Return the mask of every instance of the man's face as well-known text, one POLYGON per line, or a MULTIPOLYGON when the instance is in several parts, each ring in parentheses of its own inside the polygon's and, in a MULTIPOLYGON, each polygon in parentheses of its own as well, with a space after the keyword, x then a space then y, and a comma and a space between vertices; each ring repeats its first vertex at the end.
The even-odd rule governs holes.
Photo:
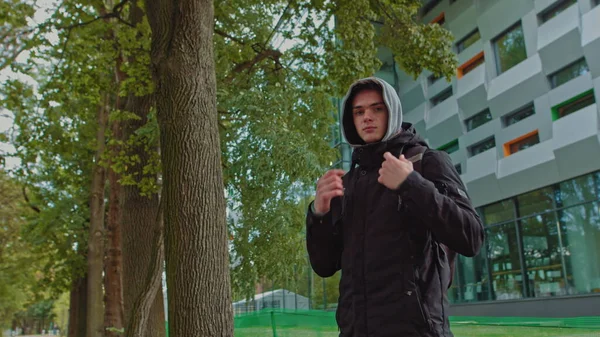
POLYGON ((364 142, 368 144, 380 141, 385 135, 387 131, 388 121, 388 110, 380 93, 375 90, 364 90, 356 94, 352 102, 353 121, 358 134, 364 142))

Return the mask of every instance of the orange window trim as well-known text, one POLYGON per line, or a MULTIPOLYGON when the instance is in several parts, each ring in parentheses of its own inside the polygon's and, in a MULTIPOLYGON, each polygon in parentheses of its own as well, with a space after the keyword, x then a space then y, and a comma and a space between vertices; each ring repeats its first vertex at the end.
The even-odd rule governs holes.
POLYGON ((463 77, 464 75, 464 70, 474 63, 480 60, 480 59, 484 59, 484 53, 485 52, 481 51, 470 59, 460 66, 458 67, 457 72, 457 78, 459 79, 463 77))
POLYGON ((443 12, 440 14, 430 22, 431 24, 438 23, 443 19, 445 18, 445 13, 443 12))
POLYGON ((504 152, 504 156, 506 157, 512 154, 510 150, 511 145, 512 145, 537 134, 538 134, 538 130, 537 129, 533 131, 514 139, 504 144, 503 148, 504 152))

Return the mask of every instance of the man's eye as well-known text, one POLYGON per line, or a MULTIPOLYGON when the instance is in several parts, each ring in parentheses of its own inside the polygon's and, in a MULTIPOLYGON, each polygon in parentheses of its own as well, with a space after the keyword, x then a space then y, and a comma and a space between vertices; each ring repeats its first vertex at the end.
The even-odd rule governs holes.
POLYGON ((355 115, 359 116, 365 113, 363 112, 365 111, 355 111, 354 114, 355 115))

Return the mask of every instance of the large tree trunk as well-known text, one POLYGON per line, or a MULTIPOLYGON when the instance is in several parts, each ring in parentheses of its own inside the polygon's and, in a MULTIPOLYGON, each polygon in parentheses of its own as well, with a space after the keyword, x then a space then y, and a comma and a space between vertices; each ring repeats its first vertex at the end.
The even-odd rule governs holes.
POLYGON ((87 324, 86 337, 104 337, 104 332, 103 280, 105 241, 104 215, 105 211, 104 192, 106 183, 105 168, 99 163, 105 149, 105 133, 109 108, 109 103, 108 94, 105 94, 98 109, 97 120, 98 124, 96 138, 96 147, 95 162, 92 180, 90 210, 91 214, 87 261, 88 265, 87 314, 87 324))
MULTIPOLYGON (((82 277, 72 281, 70 296, 69 318, 68 325, 68 332, 67 337, 84 337, 86 332, 87 291, 87 276, 82 277)), ((60 328, 64 330, 64 326, 60 328)))
POLYGON ((224 185, 222 180, 221 159, 216 106, 216 87, 213 42, 214 9, 212 0, 182 0, 175 2, 164 0, 145 1, 153 36, 151 57, 156 85, 157 114, 159 123, 163 171, 163 190, 162 194, 165 210, 165 250, 169 311, 169 327, 171 337, 233 336, 233 325, 225 215, 224 185))
MULTIPOLYGON (((106 337, 118 337, 120 334, 113 329, 122 329, 124 317, 123 309, 122 268, 123 261, 121 244, 122 240, 121 227, 121 217, 120 200, 122 192, 122 188, 119 182, 119 176, 110 166, 108 174, 110 191, 109 197, 107 229, 108 239, 108 247, 105 264, 105 317, 106 337)), ((121 130, 120 121, 114 121, 112 127, 112 135, 115 140, 121 140, 121 130)), ((121 148, 117 145, 110 147, 111 157, 117 157, 121 148)))
MULTIPOLYGON (((154 252, 152 243, 158 208, 158 197, 156 193, 149 196, 141 196, 138 186, 123 186, 123 193, 122 223, 123 229, 123 280, 125 319, 125 325, 128 326, 131 319, 132 311, 135 302, 145 288, 144 281, 152 264, 151 257, 154 252)), ((164 306, 161 286, 156 292, 146 328, 145 336, 152 337, 165 337, 165 329, 164 306)), ((136 97, 131 95, 125 110, 136 113, 140 120, 128 121, 124 131, 125 137, 129 137, 140 127, 146 123, 150 107, 150 97, 136 97)), ((143 172, 143 167, 149 163, 149 155, 142 144, 133 148, 129 155, 137 155, 140 159, 139 163, 129 169, 136 174, 135 179, 138 182, 146 176, 143 172)), ((161 255, 158 263, 162 266, 164 260, 161 255)), ((158 275, 162 278, 162 267, 158 275)))

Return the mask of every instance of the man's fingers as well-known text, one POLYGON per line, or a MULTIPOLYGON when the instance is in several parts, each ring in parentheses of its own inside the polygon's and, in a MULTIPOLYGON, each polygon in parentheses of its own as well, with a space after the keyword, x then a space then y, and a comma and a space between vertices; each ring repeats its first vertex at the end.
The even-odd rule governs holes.
POLYGON ((321 178, 317 184, 317 188, 328 185, 332 182, 335 181, 342 182, 342 180, 339 176, 335 175, 329 175, 331 176, 321 178))
POLYGON ((336 176, 340 177, 344 175, 345 173, 343 170, 339 169, 333 169, 328 171, 321 177, 323 178, 327 178, 332 176, 336 176))
POLYGON ((320 193, 325 193, 329 191, 337 189, 342 189, 343 191, 343 185, 341 179, 337 179, 335 180, 329 181, 320 186, 317 187, 317 192, 320 193))
POLYGON ((397 160, 397 158, 396 158, 389 152, 385 152, 384 154, 384 158, 387 160, 397 160))
POLYGON ((328 203, 335 197, 340 196, 342 196, 344 193, 343 189, 334 189, 336 190, 329 191, 322 194, 322 197, 325 202, 328 203))

